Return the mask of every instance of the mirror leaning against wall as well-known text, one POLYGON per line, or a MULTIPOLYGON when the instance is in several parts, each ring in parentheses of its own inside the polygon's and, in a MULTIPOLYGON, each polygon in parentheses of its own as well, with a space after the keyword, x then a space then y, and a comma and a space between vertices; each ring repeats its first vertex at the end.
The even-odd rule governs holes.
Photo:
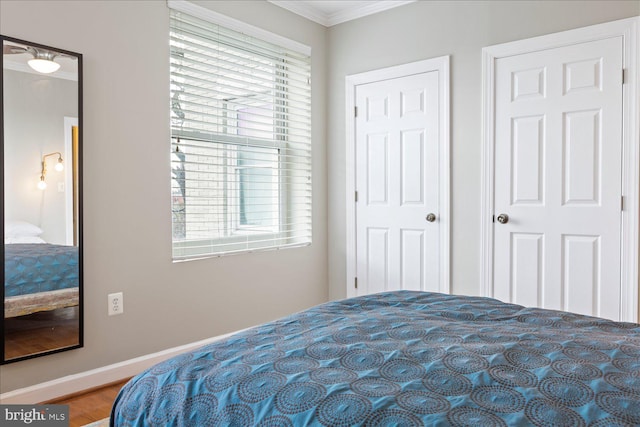
POLYGON ((8 363, 81 347, 83 343, 82 190, 82 54, 0 35, 2 42, 2 151, 3 172, 2 176, 3 252, 3 301, 4 305, 2 355, 1 363, 8 363))

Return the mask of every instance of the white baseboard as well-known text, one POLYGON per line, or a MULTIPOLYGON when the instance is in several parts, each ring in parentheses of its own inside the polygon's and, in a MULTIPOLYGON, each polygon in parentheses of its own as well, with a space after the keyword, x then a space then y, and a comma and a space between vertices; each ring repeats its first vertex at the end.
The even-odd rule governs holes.
POLYGON ((83 372, 0 394, 0 404, 35 404, 122 380, 136 375, 142 371, 162 361, 174 356, 226 338, 237 332, 233 332, 180 346, 106 366, 83 372))

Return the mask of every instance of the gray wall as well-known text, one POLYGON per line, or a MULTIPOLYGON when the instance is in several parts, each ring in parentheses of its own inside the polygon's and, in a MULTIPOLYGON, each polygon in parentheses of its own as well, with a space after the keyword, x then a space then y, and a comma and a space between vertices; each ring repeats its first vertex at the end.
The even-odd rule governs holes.
POLYGON ((77 52, 84 54, 84 132, 85 348, 3 366, 0 370, 2 392, 103 366, 268 321, 327 300, 327 258, 325 114, 326 29, 266 2, 197 2, 202 5, 312 47, 313 139, 313 244, 308 247, 179 263, 171 263, 169 96, 168 10, 165 1, 1 1, 0 6, 0 28, 2 34, 77 52), (119 316, 107 317, 107 293, 123 291, 125 312, 119 316))
MULTIPOLYGON (((65 172, 57 172, 54 168, 57 162, 57 156, 47 157, 46 191, 39 190, 37 186, 41 172, 41 159, 44 154, 59 152, 65 157, 64 117, 77 117, 77 82, 48 76, 9 70, 4 70, 4 134, 5 220, 23 220, 39 226, 45 232, 40 236, 49 243, 66 244, 65 192, 58 192, 57 185, 65 182, 65 172)), ((65 158, 67 168, 71 167, 73 159, 65 158)))
POLYGON ((481 149, 481 92, 482 88, 481 49, 486 46, 639 15, 640 1, 421 1, 330 28, 328 34, 329 67, 328 78, 328 135, 329 241, 329 260, 330 300, 346 296, 345 230, 345 76, 404 63, 451 54, 451 275, 452 293, 480 295, 479 278, 480 267, 481 149))

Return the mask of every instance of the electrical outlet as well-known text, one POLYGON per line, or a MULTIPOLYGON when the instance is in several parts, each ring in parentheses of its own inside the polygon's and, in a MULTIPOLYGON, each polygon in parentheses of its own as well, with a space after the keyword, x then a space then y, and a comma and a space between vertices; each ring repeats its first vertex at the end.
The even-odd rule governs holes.
POLYGON ((123 299, 123 295, 122 291, 117 293, 113 293, 108 295, 108 315, 110 316, 122 314, 124 310, 123 299))

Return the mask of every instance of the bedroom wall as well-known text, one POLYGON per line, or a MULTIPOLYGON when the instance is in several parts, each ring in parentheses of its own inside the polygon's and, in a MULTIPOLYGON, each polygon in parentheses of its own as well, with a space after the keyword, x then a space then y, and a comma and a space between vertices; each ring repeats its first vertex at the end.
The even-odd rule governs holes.
POLYGON ((307 247, 178 263, 171 262, 169 95, 168 9, 165 1, 4 1, 0 2, 0 27, 2 34, 82 53, 84 57, 84 132, 85 344, 84 348, 0 367, 1 384, 0 393, 88 370, 272 320, 327 300, 327 256, 325 114, 326 29, 266 2, 220 1, 196 3, 305 44, 312 47, 313 190, 313 244, 307 247), (107 293, 124 291, 124 315, 107 317, 107 293))
POLYGON ((58 173, 54 168, 58 157, 48 157, 46 180, 50 191, 40 191, 37 186, 41 172, 41 161, 42 155, 55 152, 65 153, 64 141, 64 117, 77 117, 77 82, 47 76, 9 70, 4 70, 5 87, 3 97, 13 107, 4 111, 5 141, 4 153, 8 160, 4 166, 5 188, 5 218, 11 220, 23 220, 36 225, 45 231, 40 236, 49 243, 65 244, 65 193, 57 190, 58 181, 64 183, 65 173, 58 173))
POLYGON ((329 241, 329 299, 343 298, 346 294, 345 230, 345 76, 367 71, 444 55, 451 55, 451 279, 452 293, 480 295, 480 219, 482 115, 481 102, 482 92, 481 49, 487 46, 640 15, 640 0, 623 1, 420 1, 332 27, 328 31, 329 70, 328 75, 328 141, 329 241))

